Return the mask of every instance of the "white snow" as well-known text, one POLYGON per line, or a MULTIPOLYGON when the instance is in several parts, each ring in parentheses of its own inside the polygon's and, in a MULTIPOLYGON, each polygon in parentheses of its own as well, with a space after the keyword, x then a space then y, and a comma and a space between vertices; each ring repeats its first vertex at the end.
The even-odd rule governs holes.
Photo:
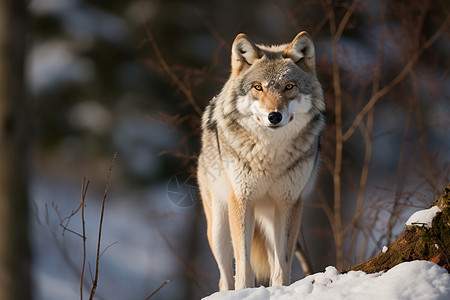
POLYGON ((416 212, 406 221, 406 225, 409 226, 419 226, 429 228, 433 227, 432 226, 432 221, 435 216, 438 212, 442 212, 438 206, 434 206, 428 209, 422 210, 416 212))
POLYGON ((263 287, 233 291, 218 292, 203 299, 205 300, 232 300, 236 299, 257 300, 296 300, 331 299, 335 300, 362 299, 366 300, 385 299, 391 299, 404 300, 408 299, 421 300, 450 300, 450 276, 445 269, 431 262, 425 261, 414 261, 400 264, 386 272, 382 272, 374 274, 366 274, 361 271, 354 271, 344 274, 340 274, 335 267, 327 267, 323 273, 316 273, 294 283, 289 286, 263 287))
POLYGON ((388 247, 387 246, 383 246, 382 251, 384 253, 386 253, 388 249, 388 247))

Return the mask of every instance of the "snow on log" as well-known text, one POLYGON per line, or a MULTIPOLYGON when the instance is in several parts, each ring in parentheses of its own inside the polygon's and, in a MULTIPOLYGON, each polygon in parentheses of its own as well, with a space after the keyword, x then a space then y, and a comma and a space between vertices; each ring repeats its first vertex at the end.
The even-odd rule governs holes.
POLYGON ((423 226, 427 228, 431 228, 433 219, 439 211, 441 213, 441 209, 437 206, 432 206, 431 208, 423 210, 418 211, 415 213, 409 218, 405 224, 407 226, 423 226))
POLYGON ((417 260, 427 260, 435 263, 445 268, 450 274, 450 183, 443 191, 440 198, 431 208, 414 213, 407 221, 405 231, 399 238, 388 247, 389 251, 383 251, 375 257, 358 265, 351 267, 343 272, 362 270, 366 273, 374 273, 388 270, 403 262, 417 260))

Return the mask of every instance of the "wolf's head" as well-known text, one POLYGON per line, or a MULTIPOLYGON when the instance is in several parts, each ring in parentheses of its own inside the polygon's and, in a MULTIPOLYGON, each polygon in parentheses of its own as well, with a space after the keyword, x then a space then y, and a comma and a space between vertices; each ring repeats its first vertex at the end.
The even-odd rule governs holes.
POLYGON ((307 32, 300 32, 291 43, 278 46, 269 47, 255 44, 244 34, 239 34, 234 41, 232 48, 232 73, 230 78, 235 84, 236 96, 236 108, 241 114, 246 116, 261 126, 273 129, 281 128, 289 124, 297 118, 301 118, 310 112, 313 107, 323 112, 324 106, 321 89, 315 74, 315 54, 313 42, 307 32))

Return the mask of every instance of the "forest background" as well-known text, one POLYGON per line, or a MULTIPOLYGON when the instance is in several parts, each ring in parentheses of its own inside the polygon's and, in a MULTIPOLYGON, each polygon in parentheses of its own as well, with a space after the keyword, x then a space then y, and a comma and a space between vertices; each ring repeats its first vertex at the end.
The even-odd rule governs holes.
MULTIPOLYGON (((106 177, 110 174, 104 215, 97 295, 100 299, 143 299, 167 279, 171 281, 154 295, 154 299, 197 299, 217 291, 218 271, 207 243, 204 217, 195 186, 196 159, 200 145, 200 112, 224 84, 229 74, 231 42, 238 33, 245 32, 257 43, 276 44, 289 42, 302 30, 307 30, 315 41, 318 77, 323 86, 327 105, 327 126, 324 133, 322 167, 315 187, 306 199, 300 241, 311 260, 313 271, 323 271, 326 266, 334 265, 341 270, 373 256, 403 233, 405 221, 414 210, 429 207, 449 181, 450 171, 449 107, 449 3, 445 1, 357 1, 306 0, 212 1, 139 0, 135 1, 32 0, 15 2, 22 13, 13 17, 18 18, 24 38, 24 106, 18 109, 26 114, 25 162, 21 168, 24 173, 29 223, 25 228, 30 239, 31 294, 37 299, 63 299, 80 297, 79 277, 83 259, 82 238, 62 228, 60 222, 78 234, 83 230, 80 211, 67 219, 80 205, 82 180, 85 176, 90 182, 85 198, 86 248, 86 270, 82 285, 87 297, 95 270, 98 227, 106 177), (108 172, 115 151, 114 168, 108 172)), ((304 273, 296 260, 293 267, 293 280, 300 279, 304 273)))

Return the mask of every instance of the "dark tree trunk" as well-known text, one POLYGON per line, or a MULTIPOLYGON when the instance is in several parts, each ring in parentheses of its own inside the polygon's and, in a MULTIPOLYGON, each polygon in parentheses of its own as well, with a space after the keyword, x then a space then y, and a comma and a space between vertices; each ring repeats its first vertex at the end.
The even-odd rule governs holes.
POLYGON ((28 240, 28 210, 26 152, 29 138, 27 130, 27 123, 24 80, 25 43, 27 23, 26 5, 24 0, 0 0, 0 299, 31 299, 30 282, 30 258, 28 240))
POLYGON ((367 273, 373 273, 387 270, 402 262, 416 260, 426 260, 434 262, 443 267, 450 273, 450 183, 443 191, 439 200, 435 204, 440 208, 442 212, 438 213, 433 220, 431 228, 427 228, 418 226, 407 226, 404 233, 395 242, 390 245, 385 253, 382 252, 375 257, 365 262, 345 270, 344 272, 361 270, 367 273))

